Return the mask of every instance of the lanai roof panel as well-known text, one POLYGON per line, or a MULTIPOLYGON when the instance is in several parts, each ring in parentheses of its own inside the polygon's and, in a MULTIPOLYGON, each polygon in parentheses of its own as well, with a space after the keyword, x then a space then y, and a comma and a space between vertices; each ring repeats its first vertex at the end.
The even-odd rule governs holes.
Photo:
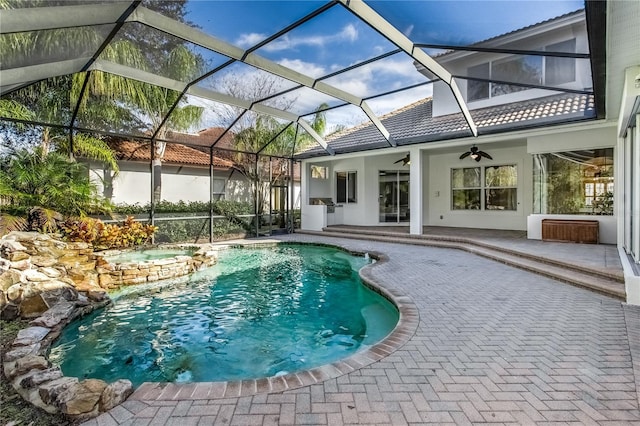
MULTIPOLYGON (((112 113, 97 121, 90 110, 106 98, 88 86, 81 103, 71 102, 66 116, 52 123, 108 133, 126 133, 133 136, 164 137, 170 134, 158 126, 170 124, 181 107, 202 105, 208 118, 183 131, 196 132, 199 128, 220 127, 237 135, 239 123, 232 120, 224 123, 212 120, 212 107, 235 108, 249 116, 266 115, 282 124, 295 123, 297 116, 310 114, 323 103, 328 104, 329 132, 341 126, 365 124, 351 131, 351 135, 360 132, 362 150, 422 140, 445 139, 469 134, 474 125, 460 114, 424 121, 419 108, 405 110, 406 120, 401 122, 391 111, 431 95, 427 77, 415 70, 415 52, 441 53, 454 46, 468 47, 490 45, 495 48, 530 49, 531 45, 517 44, 520 35, 551 28, 555 22, 579 19, 584 2, 574 0, 546 2, 524 0, 519 2, 487 1, 367 1, 363 4, 378 13, 394 27, 390 30, 384 23, 350 7, 359 1, 212 1, 160 2, 144 0, 111 2, 9 1, 8 7, 51 6, 40 14, 30 13, 30 20, 20 19, 19 10, 13 23, 3 19, 3 28, 24 28, 1 33, 2 43, 19 34, 28 34, 27 28, 41 28, 33 33, 84 34, 88 28, 97 33, 96 43, 73 47, 67 44, 82 41, 82 37, 72 37, 58 42, 59 52, 52 56, 27 55, 27 50, 13 52, 19 62, 2 61, 3 95, 30 83, 67 72, 90 71, 92 81, 106 74, 119 75, 123 84, 110 86, 116 92, 135 80, 147 88, 169 93, 170 101, 149 113, 137 112, 127 123, 112 113), (265 95, 229 96, 229 91, 210 81, 223 81, 226 74, 241 82, 246 73, 233 70, 251 70, 255 67, 278 82, 265 95), (173 46, 183 47, 202 62, 196 71, 183 74, 162 66, 173 46), (142 51, 148 62, 139 66, 121 57, 108 57, 109 49, 124 41, 134 42, 142 51), (349 117, 337 119, 337 112, 348 104, 355 112, 349 117), (70 10, 72 4, 80 19, 71 20, 61 11, 70 10), (186 13, 182 22, 172 20, 183 6, 186 13), (97 5, 106 13, 98 14, 82 4, 97 5), (406 36, 411 47, 396 42, 406 36), (21 68, 33 64, 41 66, 37 70, 21 68), (197 80, 213 70, 219 70, 211 76, 197 80), (389 37, 396 29, 401 35, 389 37), (414 54, 396 53, 403 49, 414 54), (198 97, 206 102, 191 102, 198 97), (380 122, 376 116, 387 114, 380 122)), ((520 68, 511 74, 507 66, 501 84, 546 84, 544 79, 534 80, 520 68)), ((517 115, 497 111, 505 130, 531 124, 531 120, 517 120, 517 115)), ((357 149, 359 143, 346 137, 339 141, 332 135, 326 137, 344 151, 357 149)), ((580 89, 566 96, 590 97, 593 85, 590 75, 580 89)), ((496 128, 497 124, 487 124, 480 110, 474 110, 469 117, 481 119, 480 132, 496 128)), ((128 93, 108 94, 118 108, 126 108, 128 93)), ((554 123, 575 118, 570 113, 535 119, 554 123)), ((588 54, 584 45, 576 49, 576 54, 588 54)), ((471 76, 463 71, 457 81, 471 76)), ((441 54, 439 60, 459 52, 441 54)), ((501 82, 490 84, 499 91, 501 82)))

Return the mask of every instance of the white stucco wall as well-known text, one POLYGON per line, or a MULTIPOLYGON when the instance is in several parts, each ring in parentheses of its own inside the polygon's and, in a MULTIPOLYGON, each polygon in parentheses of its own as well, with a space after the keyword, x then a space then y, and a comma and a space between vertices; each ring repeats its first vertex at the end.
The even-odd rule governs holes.
POLYGON ((588 149, 615 147, 617 142, 615 123, 611 122, 589 126, 579 126, 567 131, 558 131, 552 128, 548 133, 527 137, 527 152, 531 154, 557 152, 588 149))
POLYGON ((532 161, 526 151, 526 145, 522 142, 515 142, 513 147, 492 148, 488 145, 479 146, 481 150, 488 152, 494 160, 483 159, 479 162, 475 162, 468 157, 462 160, 459 159, 461 152, 457 152, 441 154, 435 153, 428 153, 428 168, 429 184, 427 190, 428 207, 423 218, 425 224, 432 226, 444 226, 518 230, 526 230, 526 216, 531 212, 532 198, 532 161), (513 165, 517 165, 518 192, 517 197, 517 211, 509 211, 452 210, 451 169, 467 167, 501 165, 513 165))
MULTIPOLYGON (((164 165, 162 171, 162 200, 173 202, 183 201, 187 202, 194 201, 208 202, 210 189, 209 170, 205 168, 183 167, 164 165)), ((113 181, 113 194, 111 200, 117 204, 147 204, 151 198, 151 179, 150 168, 148 164, 127 162, 119 164, 120 172, 113 181)), ((225 199, 246 202, 252 202, 253 195, 249 183, 244 176, 236 172, 229 178, 229 172, 225 171, 214 170, 214 180, 220 179, 225 181, 225 199)), ((100 195, 104 190, 103 179, 105 174, 100 166, 92 164, 90 168, 90 174, 92 181, 97 185, 100 195)), ((300 182, 294 182, 293 195, 294 208, 300 208, 300 182)), ((264 199, 268 204, 268 198, 264 199)), ((264 197, 268 197, 267 192, 264 197)))
POLYGON ((640 1, 607 1, 608 10, 607 15, 607 80, 606 111, 608 119, 617 119, 620 107, 620 103, 624 81, 624 69, 640 64, 640 1))

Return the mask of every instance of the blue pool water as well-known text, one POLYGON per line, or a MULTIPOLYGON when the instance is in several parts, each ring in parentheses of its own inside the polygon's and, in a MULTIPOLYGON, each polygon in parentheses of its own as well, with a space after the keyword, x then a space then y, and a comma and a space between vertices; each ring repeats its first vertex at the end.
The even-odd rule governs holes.
POLYGON ((146 381, 163 381, 176 382, 233 380, 265 377, 303 370, 338 360, 380 340, 394 328, 398 320, 398 311, 389 301, 361 284, 357 271, 369 261, 331 248, 305 245, 286 245, 271 248, 253 249, 232 249, 221 251, 218 265, 167 287, 152 289, 141 295, 122 296, 110 307, 92 314, 67 326, 51 351, 50 360, 60 365, 66 376, 98 378, 109 381, 127 377, 136 386, 146 381))

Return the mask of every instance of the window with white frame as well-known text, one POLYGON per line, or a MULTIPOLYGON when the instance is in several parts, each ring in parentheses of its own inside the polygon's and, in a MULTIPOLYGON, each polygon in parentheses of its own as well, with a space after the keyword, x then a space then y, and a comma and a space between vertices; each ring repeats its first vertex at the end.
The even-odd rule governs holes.
POLYGON ((452 206, 452 210, 472 210, 513 211, 517 210, 517 165, 499 165, 492 166, 451 169, 452 206))
POLYGON ((357 203, 357 173, 354 171, 348 171, 346 172, 336 172, 336 203, 357 203))
POLYGON ((452 200, 452 210, 481 210, 481 167, 473 167, 471 168, 464 168, 452 169, 451 174, 452 200))
POLYGON ((212 201, 224 200, 225 198, 226 178, 214 178, 213 181, 212 201))
MULTIPOLYGON (((476 65, 468 68, 468 76, 473 78, 509 81, 525 84, 555 86, 576 81, 576 59, 550 56, 514 55, 508 57, 476 65)), ((475 101, 529 89, 528 87, 508 84, 495 83, 486 81, 467 80, 467 101, 475 101)), ((576 38, 548 45, 543 49, 552 52, 566 52, 573 53, 576 49, 576 38)))
POLYGON ((324 166, 312 165, 310 167, 310 174, 312 179, 327 179, 329 178, 329 174, 328 167, 324 166))
MULTIPOLYGON (((573 58, 549 57, 545 57, 545 82, 547 85, 554 86, 575 81, 576 77, 576 60, 573 58)), ((547 46, 545 50, 557 52, 575 52, 576 48, 576 39, 569 40, 547 46)))
POLYGON ((502 165, 498 166, 488 166, 484 168, 484 192, 485 210, 509 210, 513 211, 517 210, 517 169, 516 165, 502 165))

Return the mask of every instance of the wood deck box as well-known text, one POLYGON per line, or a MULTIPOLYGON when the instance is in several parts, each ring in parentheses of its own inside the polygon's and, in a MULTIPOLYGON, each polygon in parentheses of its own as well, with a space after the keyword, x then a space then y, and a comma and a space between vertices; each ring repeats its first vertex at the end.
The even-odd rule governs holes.
POLYGON ((582 220, 560 219, 542 219, 542 241, 560 241, 567 242, 588 243, 597 244, 599 241, 599 222, 596 220, 582 220))

